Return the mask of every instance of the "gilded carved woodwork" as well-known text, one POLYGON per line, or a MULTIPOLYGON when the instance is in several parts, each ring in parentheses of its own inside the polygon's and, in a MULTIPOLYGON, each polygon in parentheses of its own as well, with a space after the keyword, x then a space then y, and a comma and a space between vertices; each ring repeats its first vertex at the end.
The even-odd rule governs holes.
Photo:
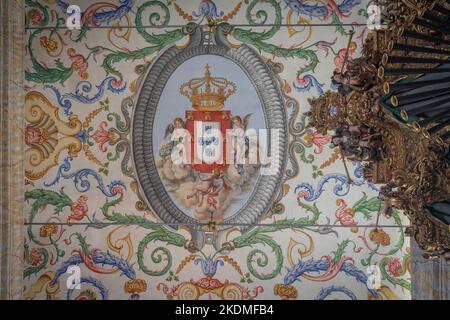
MULTIPOLYGON (((401 58, 392 58, 394 49, 406 45, 442 50, 439 43, 433 43, 405 36, 409 32, 419 32, 431 37, 439 37, 438 33, 429 28, 419 28, 412 23, 418 23, 415 18, 423 16, 437 4, 448 6, 441 1, 422 1, 405 0, 390 2, 385 10, 384 22, 390 23, 387 29, 375 31, 368 36, 362 51, 362 57, 353 60, 342 74, 334 74, 332 79, 341 86, 339 92, 328 91, 319 98, 310 100, 311 110, 306 113, 309 117, 309 126, 313 126, 322 134, 355 126, 363 126, 382 136, 382 156, 378 159, 363 158, 355 154, 350 158, 363 161, 363 175, 368 181, 385 185, 382 189, 384 200, 391 206, 402 210, 409 217, 411 226, 407 231, 412 235, 423 250, 424 257, 431 258, 442 256, 448 258, 450 254, 450 232, 449 225, 434 217, 426 206, 450 198, 450 169, 448 161, 444 157, 449 151, 449 144, 440 135, 448 126, 430 133, 427 126, 422 126, 416 121, 411 121, 407 112, 403 110, 397 115, 382 105, 382 97, 391 93, 391 85, 412 75, 417 78, 422 73, 402 75, 400 71, 392 71, 414 68, 420 70, 434 68, 440 64, 428 62, 438 57, 442 58, 442 52, 438 54, 410 51, 404 55, 412 60, 430 58, 423 63, 403 63, 401 58), (378 78, 374 79, 362 74, 366 70, 376 70, 378 78)), ((398 105, 398 98, 392 94, 390 101, 394 108, 398 105)), ((441 38, 448 41, 448 33, 441 38)))

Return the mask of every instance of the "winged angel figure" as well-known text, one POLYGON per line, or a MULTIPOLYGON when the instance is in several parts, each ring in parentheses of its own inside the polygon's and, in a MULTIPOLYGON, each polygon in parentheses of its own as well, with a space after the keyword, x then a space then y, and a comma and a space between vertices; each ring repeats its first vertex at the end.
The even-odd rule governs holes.
POLYGON ((243 119, 239 116, 234 116, 232 119, 233 127, 233 134, 232 145, 234 156, 234 164, 237 171, 239 175, 244 175, 244 165, 248 160, 249 155, 250 143, 249 139, 245 133, 247 129, 249 120, 252 114, 251 113, 244 116, 243 119))
POLYGON ((177 117, 166 127, 164 136, 164 140, 169 140, 161 146, 159 153, 160 157, 165 160, 169 156, 170 156, 176 147, 176 154, 181 157, 183 156, 183 149, 182 147, 186 137, 185 124, 182 118, 177 117))

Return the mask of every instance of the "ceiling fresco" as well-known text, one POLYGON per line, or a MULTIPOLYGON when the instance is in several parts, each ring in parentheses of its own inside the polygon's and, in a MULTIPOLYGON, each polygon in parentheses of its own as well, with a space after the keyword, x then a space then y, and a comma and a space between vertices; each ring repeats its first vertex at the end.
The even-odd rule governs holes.
POLYGON ((308 125, 306 113, 310 108, 308 100, 323 95, 326 90, 336 90, 329 76, 343 67, 344 60, 356 58, 369 31, 367 25, 369 1, 357 0, 302 1, 298 0, 169 1, 122 0, 102 1, 26 0, 27 44, 25 58, 26 171, 25 188, 25 298, 32 299, 410 299, 410 243, 404 232, 409 220, 399 210, 376 218, 382 202, 377 198, 379 186, 363 181, 361 163, 347 161, 348 177, 339 151, 331 142, 331 136, 321 134, 308 125), (225 136, 227 129, 234 132, 239 128, 271 131, 266 140, 277 141, 266 148, 259 142, 255 150, 256 162, 252 162, 251 138, 235 143, 227 137, 210 151, 243 155, 243 163, 194 162, 188 165, 175 163, 170 155, 185 144, 208 143, 208 130, 218 130, 225 136), (81 8, 81 29, 66 29, 67 7, 73 3, 81 8), (269 173, 256 153, 269 150, 280 157, 269 173), (196 130, 196 121, 203 121, 202 136, 196 130), (80 280, 80 287, 69 285, 75 276, 80 280))

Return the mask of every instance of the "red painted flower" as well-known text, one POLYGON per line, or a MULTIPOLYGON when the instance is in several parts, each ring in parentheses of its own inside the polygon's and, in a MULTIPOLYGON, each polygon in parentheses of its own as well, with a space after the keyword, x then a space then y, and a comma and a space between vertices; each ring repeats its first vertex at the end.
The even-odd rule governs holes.
POLYGON ((43 19, 43 15, 40 10, 39 10, 36 8, 32 8, 28 13, 28 17, 33 25, 39 25, 42 23, 43 19))
POLYGON ((40 130, 31 126, 27 126, 25 130, 25 141, 28 146, 30 146, 34 144, 38 144, 40 142, 42 135, 40 130))
POLYGON ((322 135, 316 131, 311 134, 307 136, 306 135, 306 140, 313 143, 316 147, 316 149, 314 151, 315 154, 319 154, 322 153, 323 149, 323 146, 331 142, 331 136, 329 135, 322 135))
POLYGON ((96 300, 97 298, 96 294, 92 290, 86 289, 82 291, 81 291, 79 295, 74 299, 76 300, 96 300))
POLYGON ((391 258, 388 260, 387 269, 387 270, 391 276, 396 277, 400 276, 402 273, 402 267, 401 260, 398 258, 391 258))
POLYGON ((103 120, 100 124, 98 129, 93 133, 92 138, 93 138, 95 142, 99 143, 99 149, 103 152, 107 152, 107 148, 103 145, 108 142, 113 141, 117 138, 114 132, 110 132, 106 130, 107 122, 103 120))
POLYGON ((88 206, 87 206, 86 202, 88 198, 85 196, 80 196, 76 203, 72 203, 71 208, 72 214, 69 216, 68 221, 73 220, 78 220, 78 221, 83 219, 88 210, 88 206))
POLYGON ((36 266, 43 261, 43 255, 41 251, 35 248, 32 248, 29 253, 29 260, 32 266, 36 266))
POLYGON ((87 72, 88 66, 87 60, 80 54, 76 53, 75 49, 71 48, 69 48, 67 52, 71 61, 72 61, 72 66, 71 64, 72 69, 76 71, 82 79, 86 80, 89 76, 87 72))

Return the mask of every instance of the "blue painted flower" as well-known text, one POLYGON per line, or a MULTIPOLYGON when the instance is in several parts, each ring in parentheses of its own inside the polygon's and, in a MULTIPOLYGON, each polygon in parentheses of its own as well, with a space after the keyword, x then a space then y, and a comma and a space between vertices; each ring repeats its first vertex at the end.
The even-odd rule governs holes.
POLYGON ((219 17, 223 17, 224 13, 225 12, 221 11, 217 14, 217 8, 215 3, 211 0, 203 0, 199 5, 198 10, 197 12, 193 11, 192 15, 197 18, 203 16, 207 16, 213 18, 219 17))
POLYGON ((86 143, 88 136, 88 135, 85 129, 82 130, 78 133, 74 136, 79 139, 81 143, 86 143))
POLYGON ((206 257, 205 259, 199 258, 195 259, 194 263, 197 265, 201 263, 202 272, 207 276, 214 276, 217 271, 217 267, 219 263, 221 267, 225 263, 221 260, 214 260, 210 257, 206 257))

